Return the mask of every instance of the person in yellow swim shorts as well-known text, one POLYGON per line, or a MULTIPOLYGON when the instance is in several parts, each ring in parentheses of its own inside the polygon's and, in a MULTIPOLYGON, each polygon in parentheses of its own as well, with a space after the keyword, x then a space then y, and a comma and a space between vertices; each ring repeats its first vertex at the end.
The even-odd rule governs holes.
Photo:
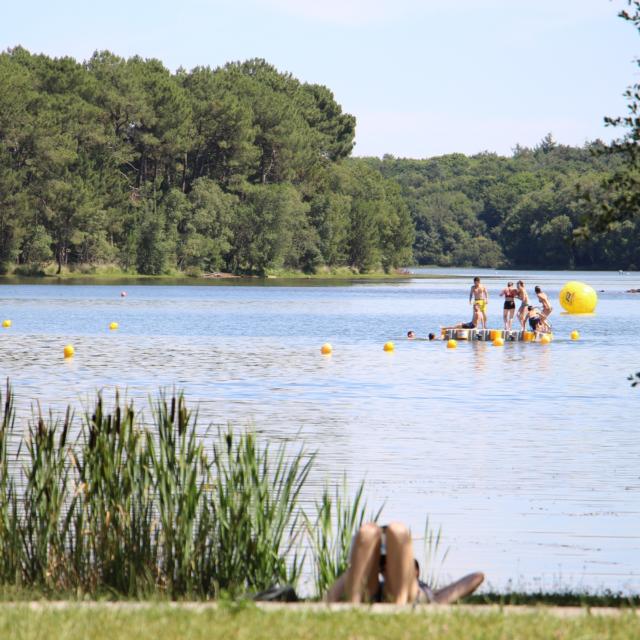
POLYGON ((478 305, 478 309, 480 312, 482 323, 482 328, 486 330, 487 322, 487 317, 486 310, 488 302, 488 292, 485 286, 483 286, 479 277, 474 277, 474 283, 470 290, 469 299, 470 304, 478 305))

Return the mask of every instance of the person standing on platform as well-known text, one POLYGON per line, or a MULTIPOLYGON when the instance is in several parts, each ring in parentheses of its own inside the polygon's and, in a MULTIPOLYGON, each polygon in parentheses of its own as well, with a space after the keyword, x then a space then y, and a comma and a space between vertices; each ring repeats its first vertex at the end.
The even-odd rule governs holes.
POLYGON ((515 312, 516 305, 515 302, 515 298, 517 294, 517 290, 513 286, 513 282, 508 282, 506 288, 498 295, 505 297, 504 308, 503 313, 504 329, 508 331, 512 330, 512 323, 515 312))
POLYGON ((525 283, 520 279, 517 283, 517 290, 516 297, 520 299, 521 303, 517 313, 518 318, 521 324, 522 331, 526 331, 526 323, 528 316, 529 297, 525 287, 525 283))
POLYGON ((470 304, 478 305, 481 316, 482 324, 482 328, 486 330, 487 320, 486 310, 488 302, 488 292, 485 286, 481 284, 481 281, 479 277, 474 277, 474 283, 470 290, 469 299, 470 304))

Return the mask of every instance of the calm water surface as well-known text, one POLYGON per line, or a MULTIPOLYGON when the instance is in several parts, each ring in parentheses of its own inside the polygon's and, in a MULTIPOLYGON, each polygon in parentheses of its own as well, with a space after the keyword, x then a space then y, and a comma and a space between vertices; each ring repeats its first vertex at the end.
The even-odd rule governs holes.
POLYGON ((242 286, 217 283, 188 286, 3 285, 0 289, 0 315, 13 321, 13 328, 0 331, 0 373, 13 381, 20 411, 27 414, 34 399, 57 411, 70 402, 80 408, 100 389, 126 388, 130 397, 144 399, 160 387, 178 386, 200 407, 201 422, 252 424, 269 439, 298 440, 319 453, 314 481, 319 484, 346 472, 353 483, 366 476, 370 505, 385 503, 385 518, 406 521, 416 533, 423 532, 425 517, 441 529, 450 551, 441 573, 453 576, 475 569, 485 570, 490 587, 609 589, 637 592, 640 579, 640 390, 630 388, 626 376, 640 369, 640 296, 624 292, 640 286, 639 274, 481 273, 490 291, 489 325, 500 328, 502 312, 497 294, 509 278, 524 277, 530 290, 539 283, 555 301, 565 280, 582 279, 601 291, 596 315, 589 317, 561 316, 559 303, 552 317, 556 339, 551 345, 507 344, 501 350, 488 344, 462 344, 453 352, 441 344, 402 338, 411 327, 422 337, 440 325, 469 320, 468 290, 473 272, 431 270, 439 279, 410 278, 394 283, 356 283, 348 285, 242 286), (70 341, 77 348, 74 360, 64 362, 61 348, 70 341), (318 349, 325 340, 333 343, 334 355, 322 358, 318 349), (382 352, 382 344, 390 338, 397 343, 394 354, 382 352), (569 341, 570 330, 579 329, 581 341, 569 341), (118 332, 107 331, 111 320, 120 323, 118 332))

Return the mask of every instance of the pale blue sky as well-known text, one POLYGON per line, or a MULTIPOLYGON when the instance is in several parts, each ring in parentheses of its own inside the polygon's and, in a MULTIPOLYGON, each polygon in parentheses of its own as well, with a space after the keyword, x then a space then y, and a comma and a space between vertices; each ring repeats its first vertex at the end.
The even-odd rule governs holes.
POLYGON ((631 62, 639 52, 637 31, 615 16, 626 3, 622 0, 228 0, 107 0, 27 0, 6 2, 0 20, 0 49, 20 44, 32 51, 54 56, 69 55, 83 61, 99 48, 127 57, 135 54, 159 59, 172 70, 200 65, 219 66, 229 61, 260 57, 301 80, 328 85, 344 109, 358 118, 355 155, 393 154, 400 157, 425 157, 452 152, 474 153, 487 150, 509 155, 516 143, 533 146, 550 130, 560 143, 579 145, 598 137, 610 139, 615 132, 602 126, 603 115, 623 115, 626 103, 621 95, 628 84, 638 81, 638 68, 631 62))

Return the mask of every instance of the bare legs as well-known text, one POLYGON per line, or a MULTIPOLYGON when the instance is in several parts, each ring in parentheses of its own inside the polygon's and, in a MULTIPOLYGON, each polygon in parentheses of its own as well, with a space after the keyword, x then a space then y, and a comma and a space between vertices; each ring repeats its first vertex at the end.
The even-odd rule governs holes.
POLYGON ((515 308, 510 309, 504 309, 503 313, 504 327, 506 331, 511 331, 513 318, 515 314, 515 308))
MULTIPOLYGON (((372 601, 376 596, 379 590, 380 554, 383 530, 378 525, 370 523, 362 526, 354 537, 348 570, 332 585, 327 594, 327 601, 332 602, 343 600, 356 604, 372 601)), ((419 592, 410 533, 406 527, 399 523, 392 523, 386 527, 386 557, 384 577, 384 601, 397 604, 406 604, 416 602, 419 592)), ((451 603, 473 592, 484 580, 483 573, 473 573, 435 592, 434 601, 442 604, 451 603)))

